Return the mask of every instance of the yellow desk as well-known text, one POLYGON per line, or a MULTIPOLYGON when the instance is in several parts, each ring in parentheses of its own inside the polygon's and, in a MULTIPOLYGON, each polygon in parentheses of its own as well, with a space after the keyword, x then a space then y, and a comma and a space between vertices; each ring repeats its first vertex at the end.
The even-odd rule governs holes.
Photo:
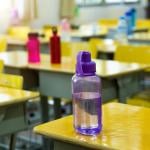
MULTIPOLYGON (((54 105, 55 119, 61 116, 60 102, 60 98, 71 98, 71 79, 75 71, 75 63, 69 58, 62 58, 62 63, 59 65, 54 65, 50 64, 50 56, 45 54, 41 54, 41 63, 35 64, 28 64, 27 59, 26 60, 27 54, 24 52, 19 52, 12 51, 14 52, 7 52, 0 54, 0 59, 4 59, 5 68, 7 71, 12 72, 16 69, 17 71, 14 73, 20 73, 24 76, 25 82, 31 84, 33 80, 37 79, 38 84, 41 96, 41 102, 43 113, 43 120, 44 122, 49 120, 48 113, 48 107, 47 100, 48 96, 52 96, 54 99, 54 105), (23 64, 24 68, 16 68, 16 64, 23 64)), ((148 66, 142 65, 131 63, 133 64, 127 63, 123 63, 116 61, 99 60, 95 60, 97 67, 97 74, 102 80, 102 94, 103 102, 117 98, 122 102, 125 102, 126 97, 131 95, 136 92, 141 90, 141 84, 140 86, 141 78, 141 72, 148 66)), ((29 88, 29 86, 26 87, 29 88)))
POLYGON ((39 93, 35 92, 31 92, 22 90, 14 89, 10 88, 0 87, 0 136, 13 133, 22 130, 26 129, 28 125, 26 115, 26 105, 25 105, 27 101, 33 98, 35 98, 39 96, 39 93))
POLYGON ((95 136, 85 136, 75 133, 73 126, 73 121, 72 116, 70 116, 57 120, 40 125, 34 128, 34 132, 35 132, 43 136, 45 136, 54 140, 54 149, 57 150, 105 150, 110 149, 125 150, 148 150, 150 147, 150 129, 149 131, 150 123, 150 109, 139 107, 122 104, 116 103, 113 103, 109 104, 103 105, 103 118, 102 116, 103 123, 103 127, 102 131, 99 135, 95 136))
MULTIPOLYGON (((125 102, 126 97, 127 97, 141 90, 142 88, 140 84, 142 78, 141 77, 141 73, 145 67, 146 68, 148 67, 144 65, 126 63, 122 63, 117 61, 99 60, 93 60, 96 62, 97 70, 97 74, 100 78, 101 76, 102 84, 102 96, 103 102, 114 99, 118 98, 120 102, 125 102)), ((66 98, 70 99, 72 97, 71 94, 71 79, 75 71, 75 66, 74 61, 73 63, 71 59, 64 58, 62 59, 62 63, 59 65, 53 65, 49 63, 49 59, 46 61, 49 56, 43 55, 45 57, 44 61, 38 64, 29 64, 28 67, 29 69, 36 70, 39 74, 39 87, 41 95, 43 111, 44 111, 43 116, 44 122, 48 121, 48 113, 46 109, 43 109, 48 105, 47 102, 47 98, 48 96, 52 96, 54 100, 54 106, 55 118, 59 118, 61 116, 60 101, 61 103, 60 98, 66 98)))

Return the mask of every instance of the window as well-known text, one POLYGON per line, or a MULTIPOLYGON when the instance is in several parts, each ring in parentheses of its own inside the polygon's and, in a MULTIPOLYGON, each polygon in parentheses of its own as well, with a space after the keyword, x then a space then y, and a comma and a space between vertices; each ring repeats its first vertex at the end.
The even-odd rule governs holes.
POLYGON ((101 4, 114 4, 117 3, 115 4, 120 3, 132 3, 139 2, 139 0, 76 0, 77 4, 83 6, 87 6, 101 4))
POLYGON ((85 6, 83 5, 94 5, 101 4, 103 0, 76 0, 77 2, 77 4, 85 6))
POLYGON ((122 2, 122 0, 105 0, 106 3, 118 3, 122 2))
POLYGON ((129 3, 138 2, 140 0, 105 0, 106 3, 129 3))

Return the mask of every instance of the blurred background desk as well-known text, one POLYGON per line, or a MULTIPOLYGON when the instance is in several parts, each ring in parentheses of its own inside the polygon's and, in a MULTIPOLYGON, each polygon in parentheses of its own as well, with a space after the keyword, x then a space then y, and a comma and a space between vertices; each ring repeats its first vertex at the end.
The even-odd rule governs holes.
MULTIPOLYGON (((49 120, 48 117, 48 96, 52 96, 54 100, 55 119, 61 116, 60 98, 67 98, 71 99, 71 79, 75 71, 75 62, 72 61, 71 58, 63 57, 62 59, 62 63, 57 65, 50 64, 50 56, 46 54, 41 54, 41 63, 33 64, 28 64, 27 59, 27 53, 22 51, 14 51, 12 52, 5 52, 0 55, 0 59, 4 60, 5 67, 5 71, 10 73, 21 74, 24 78, 26 85, 26 89, 35 85, 39 87, 40 92, 43 111, 44 112, 43 119, 44 122, 49 120), (32 76, 32 81, 31 79, 32 76)), ((142 72, 149 66, 132 63, 124 63, 117 61, 99 60, 95 60, 97 67, 97 74, 102 80, 102 94, 103 102, 114 99, 119 99, 120 102, 125 102, 126 97, 128 97, 142 89, 141 83, 142 79, 142 72)))
MULTIPOLYGON (((26 46, 27 40, 25 39, 21 39, 17 38, 19 39, 15 38, 17 39, 11 37, 7 37, 7 50, 11 51, 14 50, 22 50, 26 51, 27 50, 26 46)), ((49 41, 45 39, 40 39, 40 43, 41 43, 40 47, 41 53, 49 53, 49 41)))
MULTIPOLYGON (((140 91, 142 87, 140 86, 142 78, 141 77, 142 70, 148 67, 146 66, 133 63, 122 63, 117 61, 97 60, 93 60, 96 62, 97 68, 97 74, 102 80, 102 96, 103 102, 114 99, 119 99, 120 102, 125 102, 126 97, 130 96, 134 93, 140 91)), ((71 60, 71 59, 64 58, 62 59, 62 63, 57 65, 53 65, 48 62, 46 62, 46 60, 48 56, 45 55, 45 61, 40 63, 41 64, 29 64, 28 68, 31 69, 38 71, 39 75, 39 87, 42 98, 44 115, 44 122, 49 120, 48 119, 48 113, 44 108, 48 105, 47 102, 47 98, 48 96, 52 96, 54 100, 55 116, 55 118, 59 118, 61 116, 60 101, 61 103, 60 98, 67 98, 71 99, 71 79, 75 71, 75 65, 71 60)))

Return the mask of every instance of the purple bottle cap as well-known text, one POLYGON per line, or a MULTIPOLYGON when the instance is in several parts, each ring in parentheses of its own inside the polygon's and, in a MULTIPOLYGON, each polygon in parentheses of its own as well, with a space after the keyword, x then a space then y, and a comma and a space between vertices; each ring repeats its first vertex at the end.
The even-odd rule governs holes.
POLYGON ((77 56, 76 72, 77 75, 80 76, 90 76, 95 75, 96 70, 96 66, 95 62, 91 61, 91 56, 90 52, 86 51, 80 51, 77 56))

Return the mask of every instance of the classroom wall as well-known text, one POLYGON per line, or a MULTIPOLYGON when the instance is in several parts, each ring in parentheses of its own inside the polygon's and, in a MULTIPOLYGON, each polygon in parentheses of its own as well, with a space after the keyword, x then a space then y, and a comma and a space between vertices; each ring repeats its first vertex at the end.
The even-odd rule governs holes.
MULTIPOLYGON (((144 10, 144 6, 140 4, 135 4, 137 5, 115 5, 103 6, 80 8, 80 14, 77 19, 76 17, 74 20, 75 23, 80 24, 85 23, 89 23, 89 21, 93 21, 92 22, 97 20, 100 18, 114 18, 118 17, 126 11, 129 7, 133 6, 137 8, 138 16, 140 18, 144 18, 145 14, 144 10)), ((38 0, 39 7, 38 5, 39 11, 39 19, 33 22, 32 23, 33 26, 39 27, 44 24, 56 24, 60 22, 59 15, 60 0, 38 0)))
POLYGON ((124 13, 129 7, 133 6, 137 9, 138 15, 137 13, 139 19, 140 18, 144 18, 145 15, 143 6, 139 4, 137 5, 113 5, 94 7, 81 8, 80 11, 80 15, 78 19, 75 20, 79 23, 88 23, 89 21, 93 21, 91 22, 98 20, 100 18, 114 18, 118 17, 124 13))
POLYGON ((38 19, 37 19, 30 24, 34 27, 40 27, 44 25, 45 24, 58 24, 59 22, 59 2, 61 1, 57 0, 38 0, 38 19))
MULTIPOLYGON (((97 20, 100 18, 115 18, 120 16, 130 5, 123 6, 117 5, 110 5, 108 6, 102 6, 92 7, 80 8, 80 14, 77 19, 76 17, 74 20, 75 23, 79 24, 92 22, 97 20)), ((59 11, 60 4, 60 0, 38 0, 38 18, 31 22, 31 26, 37 28, 42 26, 45 24, 57 24, 60 22, 59 11)), ((10 6, 8 6, 7 11, 8 12, 3 12, 3 6, 1 6, 0 9, 0 13, 4 15, 1 15, 0 18, 0 33, 4 32, 8 26, 10 17, 10 6)), ((144 6, 140 4, 136 4, 138 5, 133 5, 137 8, 138 12, 138 17, 140 18, 144 18, 145 15, 144 10, 144 6)))

